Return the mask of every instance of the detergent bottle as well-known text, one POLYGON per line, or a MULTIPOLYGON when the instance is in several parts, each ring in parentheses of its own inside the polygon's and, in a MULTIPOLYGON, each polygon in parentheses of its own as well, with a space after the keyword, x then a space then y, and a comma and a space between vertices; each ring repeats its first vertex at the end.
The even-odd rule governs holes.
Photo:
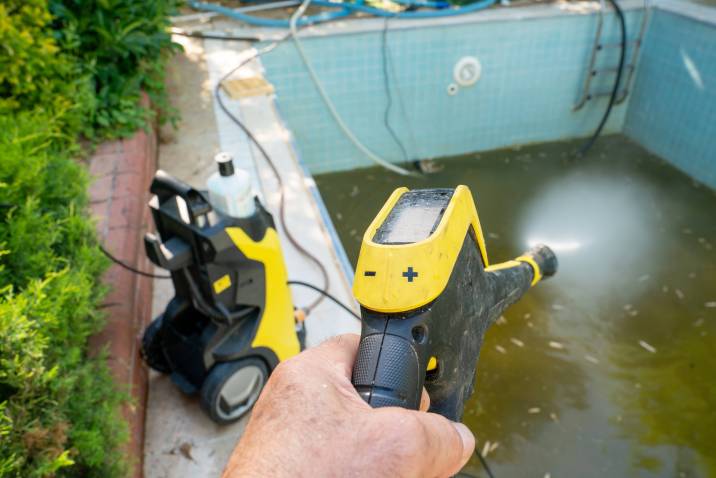
POLYGON ((213 208, 222 214, 236 218, 244 218, 255 214, 256 207, 251 189, 251 178, 247 171, 234 167, 232 156, 226 152, 221 152, 214 157, 219 169, 207 180, 207 187, 209 194, 209 200, 213 208))

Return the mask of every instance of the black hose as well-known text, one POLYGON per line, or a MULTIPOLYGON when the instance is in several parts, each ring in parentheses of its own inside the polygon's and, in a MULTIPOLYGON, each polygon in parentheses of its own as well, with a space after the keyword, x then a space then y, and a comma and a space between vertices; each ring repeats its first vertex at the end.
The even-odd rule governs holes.
POLYGON ((143 271, 135 268, 115 257, 100 244, 99 243, 99 248, 104 255, 114 263, 127 270, 141 276, 157 279, 171 279, 171 275, 159 275, 143 271))
MULTIPOLYGON (((591 148, 599 136, 608 119, 619 94, 619 89, 624 67, 626 52, 626 43, 627 39, 626 30, 626 24, 623 12, 615 0, 608 0, 613 7, 620 23, 621 39, 621 45, 619 62, 614 85, 612 90, 607 108, 597 128, 591 137, 581 146, 577 152, 578 157, 584 156, 591 148)), ((591 70, 588 74, 592 74, 591 70)))
POLYGON ((343 309, 355 318, 360 321, 361 317, 356 314, 349 307, 343 303, 338 299, 326 291, 312 284, 306 282, 294 280, 289 280, 287 283, 290 285, 298 285, 309 288, 315 291, 324 296, 330 300, 343 309))
POLYGON ((194 38, 214 40, 249 42, 253 43, 261 41, 260 37, 250 36, 236 36, 226 35, 208 34, 196 31, 185 31, 174 28, 170 30, 170 34, 194 38))
MULTIPOLYGON (((303 246, 299 242, 293 235, 287 223, 285 212, 285 185, 278 169, 271 157, 249 128, 235 115, 230 111, 224 102, 220 90, 222 83, 237 71, 250 62, 262 55, 269 52, 291 36, 289 33, 244 60, 222 77, 214 87, 214 95, 219 106, 229 119, 239 127, 260 152, 268 165, 278 184, 279 200, 279 220, 283 227, 285 235, 294 248, 302 255, 316 265, 323 279, 325 290, 330 289, 330 278, 327 270, 320 260, 303 246)), ((317 299, 304 308, 308 313, 324 299, 325 295, 319 295, 317 299)))

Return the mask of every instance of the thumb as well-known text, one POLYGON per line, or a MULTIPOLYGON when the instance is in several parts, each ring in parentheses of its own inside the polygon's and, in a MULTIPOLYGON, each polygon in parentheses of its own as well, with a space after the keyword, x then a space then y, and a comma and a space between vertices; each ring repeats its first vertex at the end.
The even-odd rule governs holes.
POLYGON ((427 445, 425 450, 420 450, 418 461, 422 461, 420 469, 427 476, 449 477, 458 473, 471 457, 475 447, 475 439, 471 431, 463 423, 453 422, 438 414, 421 412, 410 412, 415 414, 422 425, 423 440, 420 441, 427 445))

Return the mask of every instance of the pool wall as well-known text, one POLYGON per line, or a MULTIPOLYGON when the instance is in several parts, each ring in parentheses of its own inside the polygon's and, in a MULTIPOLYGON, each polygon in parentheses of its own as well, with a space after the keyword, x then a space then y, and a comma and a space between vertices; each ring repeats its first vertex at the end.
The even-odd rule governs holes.
POLYGON ((679 13, 663 9, 654 9, 643 49, 624 128, 626 134, 656 154, 664 158, 696 179, 716 189, 716 8, 693 6, 689 15, 684 15, 684 2, 679 2, 679 13))
MULTIPOLYGON (((391 123, 407 149, 410 159, 448 156, 515 145, 585 136, 593 131, 606 107, 606 97, 592 101, 576 113, 572 109, 580 93, 594 39, 597 18, 593 11, 563 10, 551 5, 487 11, 461 17, 413 22, 390 20, 387 36, 392 68, 388 68, 392 96, 391 123), (447 94, 447 86, 453 82, 453 67, 459 59, 468 55, 477 57, 482 65, 482 77, 475 86, 461 89, 454 97, 447 94)), ((404 160, 401 151, 384 126, 383 118, 387 100, 383 76, 382 41, 383 20, 357 20, 362 28, 308 31, 303 41, 305 50, 335 106, 354 133, 377 154, 394 161, 404 160)), ((281 112, 296 138, 303 159, 312 173, 342 170, 371 165, 370 161, 348 141, 328 112, 297 54, 294 43, 286 42, 262 58, 269 79, 275 86, 281 112)), ((615 109, 605 129, 606 133, 622 131, 628 100, 615 109)), ((613 43, 618 42, 618 31, 612 15, 606 15, 603 40, 613 43)), ((627 11, 628 31, 638 34, 643 9, 627 11)), ((618 49, 611 48, 600 55, 600 65, 616 66, 618 49)), ((609 73, 593 83, 593 91, 609 91, 614 77, 609 73)), ((642 2, 624 2, 633 8, 642 2)))
MULTIPOLYGON (((607 97, 592 100, 575 112, 572 107, 580 96, 597 26, 596 2, 491 9, 464 16, 424 20, 389 20, 386 36, 390 61, 387 69, 392 100, 390 123, 406 149, 408 160, 456 155, 518 145, 588 136, 596 127, 606 107, 607 97), (475 86, 460 89, 454 97, 447 93, 456 61, 465 56, 476 56, 482 64, 482 76, 475 86)), ((623 133, 704 183, 716 186, 716 9, 686 1, 656 0, 648 11, 641 0, 623 0, 630 40, 637 37, 643 15, 648 15, 647 29, 627 100, 615 107, 603 133, 623 133)), ((307 55, 339 113, 357 137, 375 153, 396 163, 406 158, 383 123, 387 101, 382 51, 385 21, 379 18, 336 22, 303 30, 301 34, 307 55)), ((292 132, 306 168, 313 174, 373 165, 345 136, 325 107, 292 42, 287 41, 261 59, 268 78, 276 88, 278 109, 292 132)), ((606 14, 602 40, 607 43, 618 43, 618 26, 613 14, 606 14)), ((599 54, 598 67, 616 66, 619 49, 609 48, 599 54)), ((614 74, 604 74, 592 82, 592 92, 609 92, 614 74)))

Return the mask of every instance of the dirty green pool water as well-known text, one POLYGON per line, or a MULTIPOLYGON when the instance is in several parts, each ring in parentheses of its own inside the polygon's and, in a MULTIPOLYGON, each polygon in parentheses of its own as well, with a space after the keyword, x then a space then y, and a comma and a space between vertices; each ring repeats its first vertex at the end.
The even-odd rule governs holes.
MULTIPOLYGON (((438 160, 440 171, 424 179, 399 177, 375 168, 320 175, 315 178, 350 260, 355 264, 363 232, 392 190, 402 185, 414 188, 469 186, 475 197, 492 263, 510 259, 535 242, 546 242, 557 251, 561 268, 557 276, 529 292, 487 334, 480 357, 476 391, 467 406, 464 420, 477 436, 479 449, 492 448, 487 457, 497 477, 701 477, 716 476, 716 194, 621 136, 601 138, 589 157, 575 162, 569 159, 575 143, 552 143, 438 160)), ((464 470, 475 476, 484 476, 475 459, 464 470)))

